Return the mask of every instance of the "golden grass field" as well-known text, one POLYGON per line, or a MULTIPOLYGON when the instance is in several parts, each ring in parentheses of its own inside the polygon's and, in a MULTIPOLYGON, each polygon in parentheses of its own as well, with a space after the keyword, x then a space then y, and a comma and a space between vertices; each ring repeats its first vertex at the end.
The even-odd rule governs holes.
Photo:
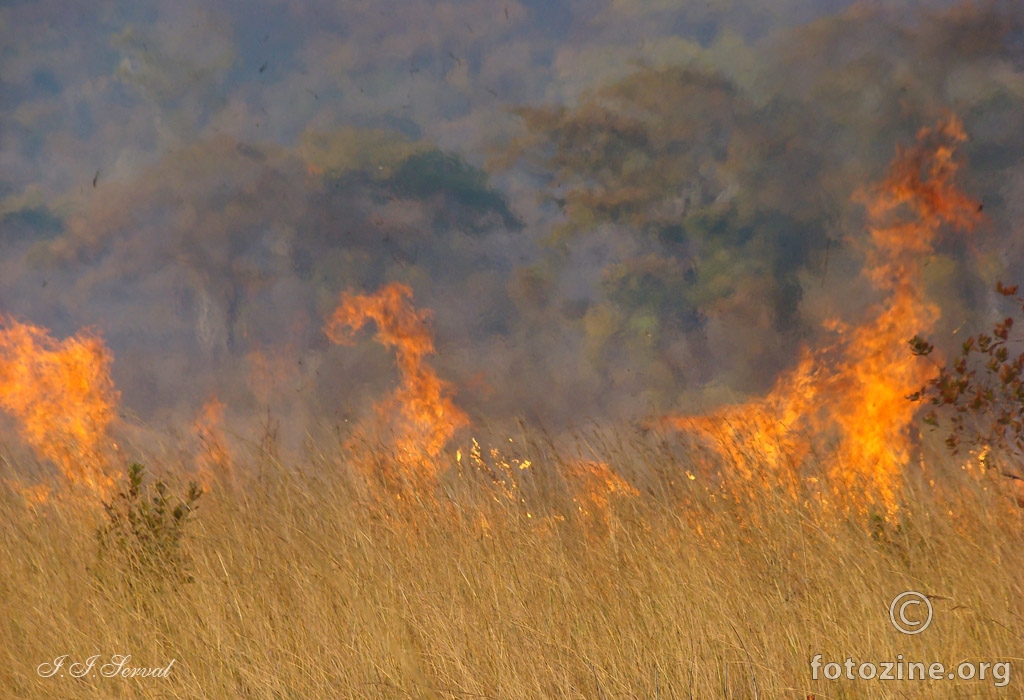
MULTIPOLYGON (((581 439, 587 449, 601 451, 614 473, 541 441, 506 439, 502 451, 447 454, 437 487, 383 486, 367 474, 391 464, 394 456, 364 447, 363 459, 332 446, 289 464, 254 446, 204 494, 182 541, 191 583, 134 567, 121 556, 98 557, 97 530, 105 514, 82 490, 67 489, 36 505, 10 485, 17 471, 5 459, 0 525, 0 696, 5 699, 176 698, 306 700, 324 698, 724 698, 1019 698, 1024 660, 1024 511, 1006 493, 1001 479, 953 466, 910 469, 896 521, 873 520, 859 508, 791 498, 764 482, 733 483, 695 465, 696 456, 652 437, 581 439), (1005 688, 983 681, 812 681, 809 660, 818 653, 827 661, 872 660, 1011 662, 1012 672, 1005 688), (934 595, 935 621, 923 634, 898 634, 888 619, 889 600, 907 589, 934 595), (130 668, 173 665, 165 678, 105 678, 97 670, 115 654, 131 654, 130 668), (81 678, 40 676, 39 667, 66 653, 69 663, 100 654, 95 670, 81 678)), ((155 462, 149 466, 181 494, 182 480, 155 462)))
POLYGON ((923 267, 942 226, 970 230, 982 207, 955 188, 954 146, 967 138, 956 118, 920 131, 916 147, 898 150, 890 173, 868 200, 870 241, 864 274, 883 297, 855 328, 835 320, 825 325, 830 341, 805 351, 768 394, 703 415, 663 415, 641 428, 598 428, 556 439, 525 428, 479 442, 466 434, 479 430, 453 399, 455 389, 425 360, 435 352, 427 311, 414 307, 412 287, 392 282, 371 294, 344 294, 324 333, 343 346, 367 323, 376 326, 376 342, 395 354, 399 385, 347 433, 308 438, 305 449, 285 458, 269 426, 258 440, 226 440, 221 422, 224 404, 211 399, 192 429, 202 445, 152 451, 163 439, 121 439, 141 426, 120 417, 109 352, 98 335, 87 332, 59 341, 42 329, 9 319, 0 325, 0 405, 21 437, 0 459, 0 700, 144 698, 290 700, 341 698, 648 699, 1024 698, 1016 673, 1024 666, 1024 481, 992 468, 996 454, 953 455, 917 435, 919 405, 907 399, 936 376, 938 368, 910 355, 907 334, 932 328, 939 313, 924 294, 923 267), (907 590, 925 594, 934 612, 931 626, 915 635, 901 634, 890 621, 890 602, 907 590), (194 513, 172 516, 192 476, 206 487, 194 513), (911 664, 957 670, 953 678, 909 680, 911 664), (862 678, 866 662, 898 664, 892 680, 862 678), (813 678, 812 659, 826 669, 851 664, 841 679, 813 678), (129 455, 150 468, 144 482, 129 455))

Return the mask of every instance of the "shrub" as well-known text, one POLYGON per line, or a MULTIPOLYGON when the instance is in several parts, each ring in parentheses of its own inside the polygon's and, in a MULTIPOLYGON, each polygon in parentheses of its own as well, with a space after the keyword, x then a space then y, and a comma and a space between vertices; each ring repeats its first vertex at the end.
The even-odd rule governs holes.
MULTIPOLYGON (((990 468, 998 468, 1003 475, 1020 481, 1024 476, 1009 466, 1020 463, 1024 455, 1024 351, 1014 356, 1010 351, 1010 334, 1014 325, 1014 317, 1008 317, 994 324, 992 332, 973 335, 963 342, 958 354, 944 366, 940 366, 938 374, 922 390, 909 397, 915 400, 927 400, 933 407, 924 417, 925 423, 937 427, 945 426, 948 431, 945 444, 954 455, 965 448, 983 456, 983 463, 990 468)), ((1006 287, 1001 282, 996 284, 996 292, 1010 299, 1024 312, 1024 299, 1018 293, 1018 286, 1006 287)), ((910 342, 913 354, 928 357, 933 351, 935 346, 916 335, 910 342)))
POLYGON ((173 497, 163 480, 157 480, 150 486, 144 486, 145 466, 135 463, 129 467, 126 484, 110 503, 104 503, 107 522, 98 530, 101 557, 113 553, 126 563, 133 573, 154 575, 160 579, 168 579, 179 582, 191 582, 192 578, 188 573, 188 562, 182 547, 184 536, 203 492, 195 482, 191 482, 184 499, 173 497))

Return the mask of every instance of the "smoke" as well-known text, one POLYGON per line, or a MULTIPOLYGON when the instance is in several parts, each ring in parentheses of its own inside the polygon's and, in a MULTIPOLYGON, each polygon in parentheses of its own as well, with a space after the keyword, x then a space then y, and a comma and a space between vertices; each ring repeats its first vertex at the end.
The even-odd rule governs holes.
POLYGON ((810 455, 828 445, 828 481, 836 487, 840 503, 879 507, 893 514, 897 508, 901 470, 910 460, 912 419, 917 408, 907 398, 934 376, 935 368, 907 355, 906 328, 933 329, 939 310, 924 296, 923 267, 944 227, 962 233, 971 231, 981 219, 976 202, 964 195, 955 182, 958 165, 954 150, 966 137, 958 120, 950 117, 936 127, 922 129, 913 148, 899 149, 885 179, 862 197, 868 212, 870 238, 863 275, 883 297, 855 327, 831 318, 825 325, 835 336, 822 348, 805 348, 796 369, 782 374, 768 396, 702 417, 675 417, 671 422, 680 430, 711 436, 723 457, 736 459, 739 473, 746 479, 752 479, 761 465, 768 465, 780 482, 797 489, 810 455))
MULTIPOLYGON (((939 335, 986 324, 992 283, 1021 267, 1019 194, 1024 180, 1024 14, 1016 3, 773 3, 666 3, 575 0, 553 3, 256 3, 242 13, 230 3, 138 4, 86 12, 72 3, 48 0, 0 7, 0 311, 69 338, 84 327, 97 328, 113 357, 110 371, 125 419, 189 430, 200 420, 230 434, 261 416, 280 422, 298 443, 310 426, 356 425, 410 375, 368 337, 336 348, 324 330, 342 292, 369 299, 380 290, 408 288, 420 309, 431 309, 436 381, 476 425, 524 417, 554 429, 590 418, 619 420, 704 409, 771 392, 781 377, 800 376, 800 349, 827 342, 826 318, 857 324, 888 294, 865 270, 879 270, 871 220, 854 195, 884 176, 894 148, 951 111, 964 125, 962 189, 983 205, 987 223, 971 238, 941 237, 913 253, 920 295, 937 309, 927 320, 939 335)), ((927 328, 899 327, 907 338, 927 328)))

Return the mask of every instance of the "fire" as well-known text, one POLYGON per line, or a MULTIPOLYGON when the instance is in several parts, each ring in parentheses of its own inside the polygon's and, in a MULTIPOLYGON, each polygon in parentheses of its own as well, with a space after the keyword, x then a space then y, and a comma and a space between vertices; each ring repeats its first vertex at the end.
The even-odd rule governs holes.
POLYGON ((34 484, 30 485, 24 484, 11 480, 6 480, 5 483, 14 492, 19 494, 28 508, 34 510, 41 506, 50 502, 53 495, 51 487, 47 484, 34 484))
POLYGON ((565 474, 573 493, 573 501, 579 512, 585 516, 593 516, 605 524, 608 520, 612 501, 617 498, 640 496, 639 492, 624 479, 616 473, 605 462, 589 461, 572 461, 565 465, 565 474))
POLYGON ((954 146, 966 138, 959 121, 951 116, 939 126, 920 130, 915 147, 898 149, 886 179, 860 198, 867 210, 870 236, 863 274, 883 296, 883 300, 868 311, 867 321, 853 329, 834 319, 826 324, 834 339, 823 347, 805 353, 796 368, 784 374, 766 397, 703 417, 673 417, 669 422, 678 429, 713 439, 717 450, 737 461, 737 472, 747 480, 772 479, 794 493, 800 488, 801 471, 814 451, 827 448, 825 471, 834 494, 865 506, 881 507, 890 517, 897 509, 900 472, 911 456, 911 424, 917 406, 906 399, 931 377, 933 370, 907 350, 909 336, 932 329, 940 313, 923 295, 922 266, 943 226, 970 231, 980 218, 977 206, 953 183, 958 168, 954 146))
POLYGON ((204 491, 209 491, 218 479, 233 477, 231 456, 226 443, 223 426, 225 404, 215 397, 211 397, 203 406, 193 424, 193 428, 201 443, 201 452, 198 462, 199 482, 204 491))
POLYGON ((732 467, 747 481, 756 479, 758 469, 769 468, 782 487, 794 493, 795 486, 790 479, 793 465, 801 463, 809 454, 812 446, 806 438, 804 422, 818 400, 820 373, 816 356, 805 350, 796 367, 785 375, 768 395, 739 406, 727 407, 711 415, 675 417, 669 420, 676 428, 708 437, 713 446, 722 448, 722 456, 729 459, 732 467))
POLYGON ((469 425, 468 416, 452 402, 454 391, 448 383, 439 378, 425 358, 435 352, 430 320, 430 312, 418 310, 412 306, 412 288, 400 283, 391 283, 369 295, 342 294, 340 304, 324 328, 328 337, 337 344, 350 344, 354 334, 371 321, 377 325, 376 341, 388 348, 394 348, 401 382, 391 396, 376 406, 376 414, 381 422, 392 429, 399 461, 402 465, 416 471, 408 475, 434 479, 439 468, 437 457, 459 428, 469 425))
MULTIPOLYGON (((507 506, 513 505, 524 513, 527 518, 533 518, 530 500, 524 487, 524 478, 529 478, 533 464, 532 460, 503 453, 499 448, 492 447, 485 451, 478 440, 474 436, 466 453, 460 448, 454 452, 459 478, 470 480, 493 501, 507 506)), ((508 443, 514 444, 514 440, 508 437, 508 443)))
POLYGON ((85 331, 59 342, 45 330, 7 318, 0 321, 0 406, 17 420, 22 437, 42 459, 52 460, 70 482, 87 485, 102 497, 112 493, 114 483, 103 451, 109 443, 108 430, 114 418, 119 396, 110 377, 111 354, 98 335, 85 331))

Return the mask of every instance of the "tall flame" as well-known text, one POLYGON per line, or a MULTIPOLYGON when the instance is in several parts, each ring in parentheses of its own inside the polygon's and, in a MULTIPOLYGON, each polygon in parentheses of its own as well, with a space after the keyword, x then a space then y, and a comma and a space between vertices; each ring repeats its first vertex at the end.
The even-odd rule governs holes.
POLYGON ((905 398, 925 383, 934 371, 907 350, 909 336, 932 329, 940 312, 923 294, 922 266, 943 226, 970 231, 980 218, 977 206, 953 183, 956 174, 955 145, 966 138, 959 120, 951 116, 937 127, 921 129, 912 148, 898 149, 886 179, 860 198, 868 212, 870 240, 863 274, 885 298, 869 310, 867 321, 853 329, 836 320, 825 323, 835 340, 814 352, 805 350, 796 368, 782 375, 768 396, 703 417, 676 416, 669 420, 676 428, 714 439, 714 447, 737 462, 738 472, 747 479, 772 478, 794 492, 799 486, 800 473, 812 451, 828 447, 826 474, 835 494, 884 508, 889 516, 897 510, 899 474, 910 458, 912 421, 916 406, 905 398))
POLYGON ((110 377, 111 354, 99 336, 85 330, 62 341, 55 340, 46 330, 7 318, 0 320, 0 406, 17 420, 23 439, 43 458, 54 462, 69 481, 89 486, 102 496, 109 495, 114 484, 104 452, 119 396, 110 377))
POLYGON ((392 282, 370 295, 342 294, 340 303, 325 327, 325 332, 332 341, 339 344, 351 344, 353 335, 372 320, 377 326, 376 341, 386 347, 395 349, 401 383, 391 396, 376 407, 377 416, 392 428, 399 457, 403 464, 416 466, 421 476, 434 477, 438 467, 436 458, 458 429, 469 424, 467 415, 454 404, 452 397, 454 391, 448 383, 439 378, 425 358, 435 352, 430 322, 431 312, 418 310, 412 304, 412 289, 404 284, 392 282))

